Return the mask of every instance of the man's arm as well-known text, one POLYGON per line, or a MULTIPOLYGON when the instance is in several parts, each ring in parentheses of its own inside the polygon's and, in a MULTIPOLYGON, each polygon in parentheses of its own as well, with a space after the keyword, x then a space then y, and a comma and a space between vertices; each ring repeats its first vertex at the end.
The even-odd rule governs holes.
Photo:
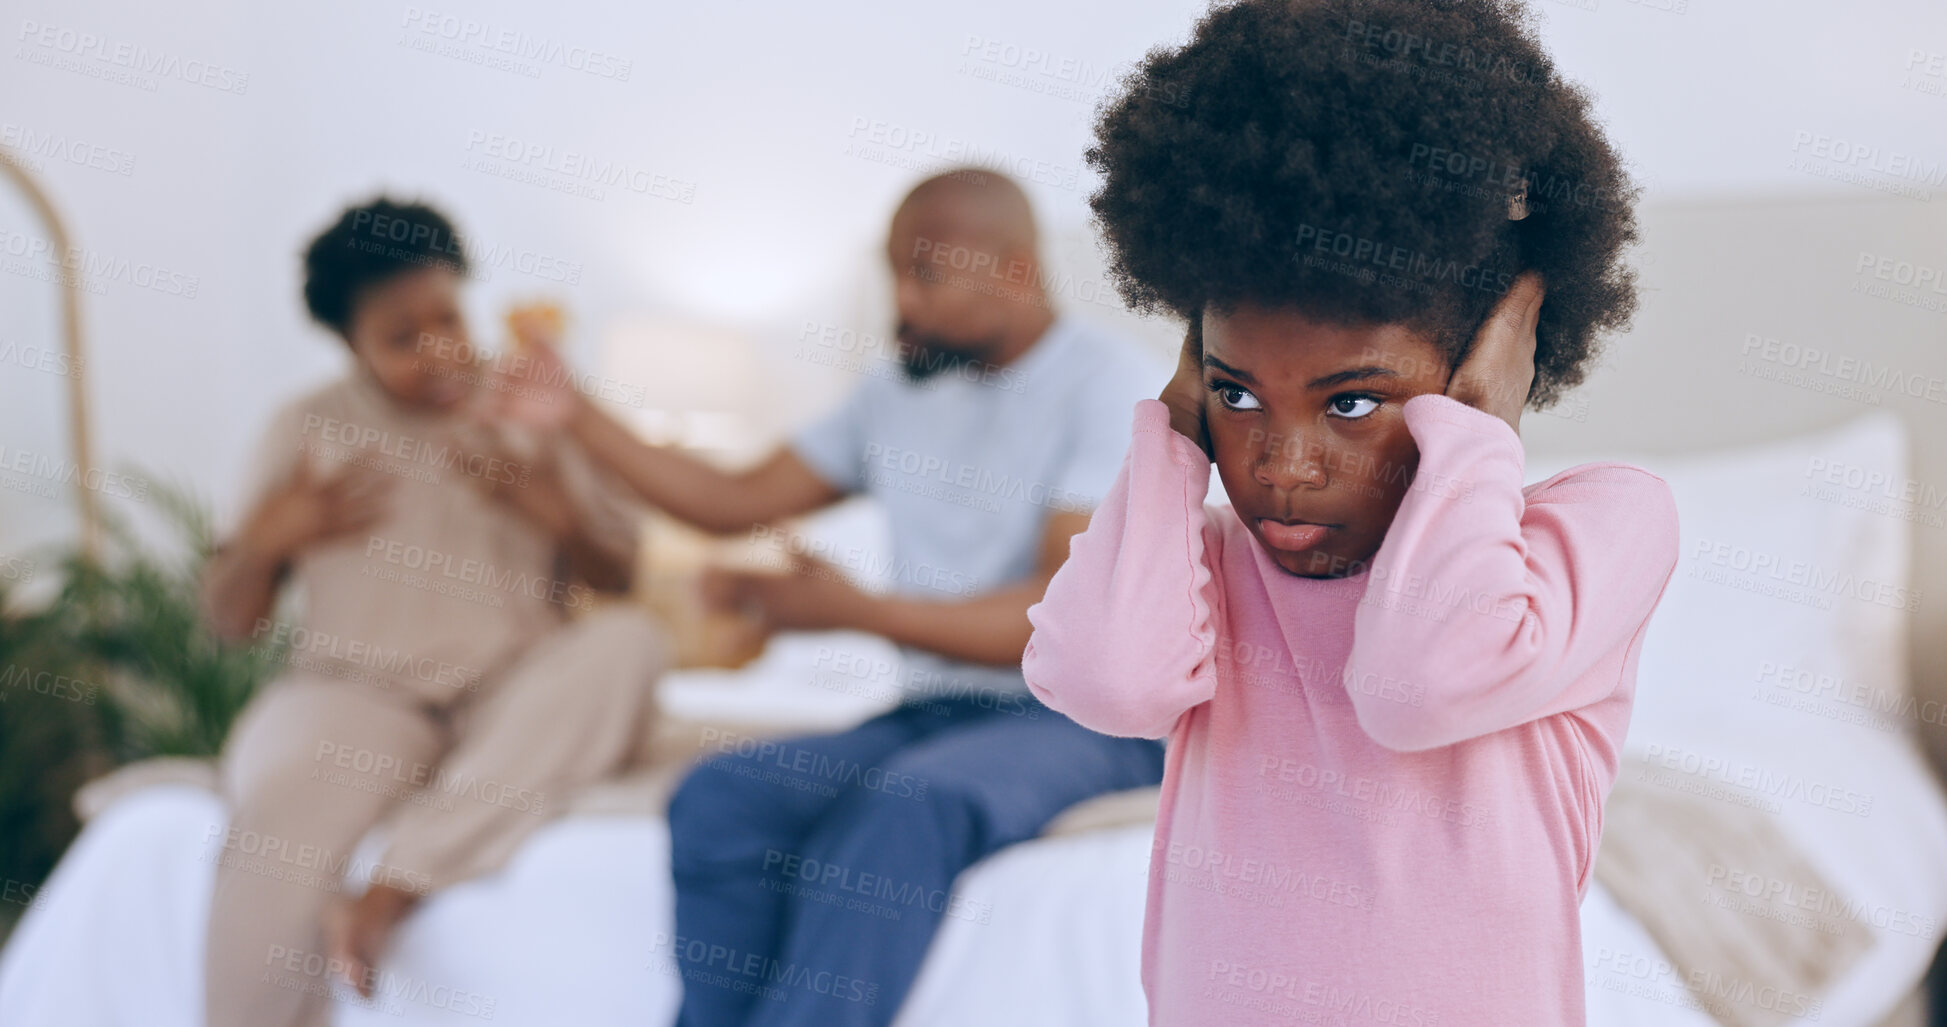
POLYGON ((757 466, 738 472, 724 471, 671 447, 648 444, 578 391, 562 384, 567 378, 552 338, 539 335, 507 377, 514 386, 501 394, 500 412, 514 421, 561 428, 573 438, 594 462, 610 471, 645 501, 701 531, 722 535, 829 505, 847 494, 812 469, 788 447, 782 447, 757 466))
POLYGON ((670 447, 647 444, 593 403, 580 400, 567 425, 574 437, 598 463, 608 468, 651 504, 698 529, 715 534, 729 534, 780 518, 801 514, 833 503, 845 495, 810 469, 789 447, 782 447, 757 466, 738 472, 726 472, 670 447))
POLYGON ((1088 514, 1060 511, 1051 514, 1045 526, 1035 575, 1021 582, 971 599, 956 601, 935 601, 902 596, 870 596, 855 627, 954 659, 989 664, 1018 666, 1032 629, 1025 610, 1041 600, 1053 575, 1067 557, 1070 539, 1088 527, 1088 514))
POLYGON ((717 571, 705 590, 723 604, 754 609, 770 630, 857 630, 877 634, 897 643, 914 646, 960 661, 1017 667, 1032 629, 1025 611, 1040 600, 1051 578, 1067 557, 1070 539, 1088 526, 1088 514, 1062 511, 1051 513, 1045 525, 1035 574, 1021 582, 968 599, 938 600, 895 594, 870 594, 858 588, 837 568, 811 560, 800 560, 794 573, 783 575, 717 571))

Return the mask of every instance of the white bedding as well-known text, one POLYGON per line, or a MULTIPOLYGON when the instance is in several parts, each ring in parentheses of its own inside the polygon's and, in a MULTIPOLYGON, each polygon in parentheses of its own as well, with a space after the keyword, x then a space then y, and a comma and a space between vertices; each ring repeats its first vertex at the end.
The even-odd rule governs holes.
MULTIPOLYGON (((672 1022, 678 992, 672 964, 655 958, 657 933, 671 930, 667 829, 648 817, 571 817, 541 830, 502 874, 439 893, 402 929, 375 1004, 339 1006, 340 1027, 423 1027, 490 1022, 511 1027, 644 1027, 672 1022)), ((129 795, 93 820, 19 926, 0 964, 0 1014, 11 1027, 200 1027, 201 938, 212 877, 205 840, 224 823, 220 801, 202 789, 164 785, 129 795)), ((965 910, 991 910, 987 923, 949 917, 898 1020, 899 1027, 1125 1027, 1145 1022, 1138 967, 1149 830, 1133 827, 1037 841, 1008 850, 965 873, 957 886, 965 910)), ((1597 888, 1583 907, 1584 952, 1611 954, 1590 976, 1591 1027, 1706 1027, 1712 1020, 1690 1008, 1651 940, 1597 888)))

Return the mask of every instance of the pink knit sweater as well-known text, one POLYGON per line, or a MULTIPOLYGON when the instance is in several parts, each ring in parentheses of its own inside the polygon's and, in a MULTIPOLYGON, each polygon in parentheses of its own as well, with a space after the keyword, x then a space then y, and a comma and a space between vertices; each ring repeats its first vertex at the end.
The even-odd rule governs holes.
POLYGON ((1415 478, 1368 569, 1344 579, 1305 579, 1279 569, 1229 507, 1205 507, 1212 464, 1170 425, 1166 405, 1148 398, 1136 404, 1133 441, 1119 476, 1029 618, 1035 628, 1022 667, 1031 690, 1051 707, 1104 734, 1169 738, 1145 915, 1142 975, 1152 1025, 1573 1025, 1585 1022, 1578 921, 1632 704, 1640 642, 1678 561, 1674 498, 1663 479, 1626 463, 1583 464, 1524 489, 1521 441, 1504 421, 1441 394, 1412 397, 1402 413, 1421 454, 1415 478))

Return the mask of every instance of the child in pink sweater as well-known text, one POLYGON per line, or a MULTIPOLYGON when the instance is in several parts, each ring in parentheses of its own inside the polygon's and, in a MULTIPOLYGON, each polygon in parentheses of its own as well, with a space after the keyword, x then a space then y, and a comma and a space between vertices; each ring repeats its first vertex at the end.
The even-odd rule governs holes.
POLYGON ((1189 322, 1180 368, 1159 399, 1139 401, 1122 471, 1037 606, 1022 669, 1036 696, 1086 726, 1114 735, 1168 738, 1148 897, 1142 965, 1152 1024, 1572 1025, 1585 1021, 1578 922, 1630 713, 1640 642, 1677 562, 1677 512, 1666 482, 1626 463, 1586 464, 1525 487, 1519 416, 1580 381, 1597 336, 1628 321, 1634 293, 1618 252, 1633 235, 1632 197, 1616 156, 1588 120, 1586 98, 1558 78, 1511 3, 1483 0, 1244 0, 1207 15, 1185 47, 1154 51, 1102 118, 1089 161, 1105 174, 1094 204, 1126 298, 1189 322), (1441 161, 1406 175, 1423 149, 1475 155, 1516 175, 1441 161), (1231 505, 1205 505, 1213 459, 1231 505))

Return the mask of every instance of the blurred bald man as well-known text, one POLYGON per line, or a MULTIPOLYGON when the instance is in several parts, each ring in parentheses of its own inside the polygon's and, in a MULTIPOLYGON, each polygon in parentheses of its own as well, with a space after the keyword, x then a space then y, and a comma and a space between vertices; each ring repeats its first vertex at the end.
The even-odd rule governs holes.
POLYGON ((886 506, 892 531, 892 591, 867 594, 829 567, 808 566, 791 575, 719 575, 709 590, 722 602, 758 614, 771 630, 851 629, 883 635, 903 649, 900 706, 845 733, 723 745, 679 786, 669 810, 677 901, 675 938, 663 940, 686 984, 679 1024, 689 1027, 839 1027, 890 1024, 944 915, 983 920, 987 911, 963 907, 951 895, 957 874, 1002 847, 1034 837, 1061 810, 1098 794, 1160 783, 1162 743, 1097 735, 1044 706, 1027 691, 1019 665, 1031 628, 1027 615, 1122 465, 1135 401, 1156 393, 1168 369, 1143 365, 1136 347, 1057 314, 1044 287, 1030 202, 1014 182, 985 169, 962 169, 922 181, 896 209, 885 250, 895 275, 900 375, 870 378, 843 403, 750 471, 727 474, 669 449, 647 445, 572 392, 550 399, 587 450, 652 503, 705 530, 729 534, 867 493, 886 506))

